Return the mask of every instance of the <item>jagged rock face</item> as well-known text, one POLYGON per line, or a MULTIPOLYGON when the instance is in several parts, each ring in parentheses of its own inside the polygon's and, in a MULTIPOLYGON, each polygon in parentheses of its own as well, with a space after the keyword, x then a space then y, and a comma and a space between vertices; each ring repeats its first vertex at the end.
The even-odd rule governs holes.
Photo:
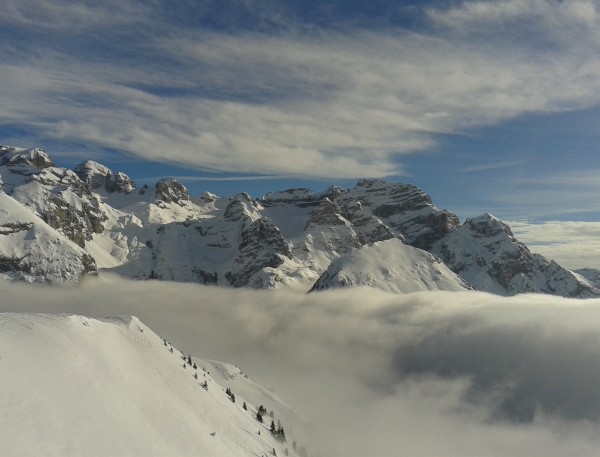
POLYGON ((48 225, 64 234, 69 239, 84 248, 85 242, 92 239, 94 233, 102 233, 104 229, 103 222, 108 218, 101 209, 99 199, 93 194, 89 190, 76 174, 72 171, 54 167, 50 167, 42 170, 30 177, 30 181, 22 186, 13 190, 11 195, 20 202, 33 209, 48 225))
POLYGON ((329 226, 344 225, 347 221, 341 215, 338 206, 326 197, 311 214, 309 219, 306 224, 305 231, 318 226, 329 226))
POLYGON ((332 199, 337 209, 338 214, 345 220, 351 223, 356 234, 357 245, 359 246, 379 241, 382 241, 393 238, 398 238, 404 241, 404 237, 400 234, 396 234, 384 223, 379 218, 372 214, 369 208, 365 208, 361 202, 355 198, 348 192, 336 186, 333 186, 325 191, 326 199, 332 199))
POLYGON ((260 206, 246 193, 241 193, 231 198, 231 199, 225 210, 223 216, 223 220, 229 222, 234 222, 244 220, 254 221, 260 218, 261 216, 259 212, 260 206))
POLYGON ((266 194, 263 200, 268 201, 275 201, 289 203, 295 203, 309 200, 310 201, 315 200, 315 193, 307 188, 294 188, 276 192, 270 192, 266 194))
POLYGON ((212 193, 208 192, 205 192, 200 195, 199 200, 204 203, 208 204, 213 203, 218 200, 218 196, 212 193))
POLYGON ((97 267, 93 257, 65 238, 62 234, 51 228, 24 206, 4 193, 0 193, 0 261, 0 272, 3 277, 31 282, 64 283, 76 283, 85 274, 97 274, 97 267))
POLYGON ((81 180, 87 185, 90 190, 104 190, 110 193, 116 192, 128 194, 135 189, 135 182, 124 173, 120 172, 114 173, 107 167, 96 162, 88 160, 78 165, 74 170, 81 180))
POLYGON ((105 189, 107 182, 107 177, 112 173, 109 168, 94 161, 88 160, 78 165, 74 170, 74 171, 85 184, 92 190, 105 189))
POLYGON ((166 179, 162 179, 157 182, 155 188, 155 198, 161 200, 166 203, 174 203, 181 206, 190 200, 189 194, 186 188, 175 179, 168 178, 166 179))
POLYGON ((88 201, 81 202, 82 206, 78 209, 63 199, 59 196, 53 196, 49 198, 51 203, 47 211, 43 211, 42 216, 49 225, 62 233, 70 240, 82 247, 85 247, 85 242, 91 240, 94 233, 101 233, 105 230, 102 222, 106 219, 106 215, 100 210, 98 200, 94 198, 88 201))
POLYGON ((0 145, 0 166, 13 166, 21 164, 30 165, 39 170, 50 167, 55 165, 48 155, 42 149, 36 148, 25 150, 0 145))
POLYGON ((79 281, 83 275, 97 275, 97 270, 95 261, 92 256, 86 253, 82 253, 78 260, 78 264, 73 270, 70 266, 63 269, 50 269, 45 266, 39 264, 39 256, 31 255, 8 257, 0 254, 0 273, 9 276, 12 280, 31 282, 41 282, 53 284, 68 283, 75 283, 79 281))
POLYGON ((576 275, 552 261, 547 260, 543 256, 531 253, 525 245, 516 240, 508 226, 489 214, 485 214, 479 217, 467 220, 463 225, 436 243, 432 250, 456 273, 472 284, 475 289, 505 295, 511 295, 528 292, 545 293, 567 296, 595 296, 599 292, 588 283, 579 279, 576 275))
POLYGON ((86 241, 91 240, 94 233, 101 233, 104 229, 103 222, 107 218, 101 209, 99 200, 73 171, 46 165, 52 162, 43 151, 36 150, 25 153, 13 154, 9 157, 22 157, 17 160, 8 160, 2 168, 2 173, 6 175, 8 183, 3 189, 15 199, 29 208, 53 228, 58 230, 70 240, 83 247, 86 241), (38 168, 33 164, 37 164, 44 167, 38 168))
POLYGON ((122 193, 128 193, 132 192, 135 188, 135 184, 133 180, 129 176, 122 172, 117 172, 114 177, 114 191, 122 193))
MULTIPOLYGON (((254 275, 268 268, 275 269, 284 262, 283 257, 292 259, 293 257, 288 244, 277 227, 269 219, 261 218, 253 222, 243 229, 241 236, 241 242, 239 246, 239 254, 233 262, 236 267, 236 271, 227 273, 226 276, 232 286, 237 287, 247 286, 251 284, 254 275)), ((254 286, 261 287, 261 280, 258 283, 254 282, 254 286)))
POLYGON ((368 243, 397 237, 401 238, 386 226, 383 222, 373 215, 345 190, 337 186, 332 186, 323 192, 316 194, 305 188, 291 189, 266 195, 261 201, 267 215, 273 215, 284 228, 283 233, 293 245, 292 253, 307 265, 314 273, 321 274, 331 261, 355 248, 368 243), (291 224, 285 217, 279 216, 290 213, 290 219, 296 222, 291 224))
POLYGON ((459 224, 458 217, 451 212, 438 210, 432 203, 430 196, 415 186, 407 184, 393 183, 386 183, 380 180, 360 180, 354 189, 349 190, 349 195, 358 200, 364 207, 369 209, 372 215, 378 218, 397 234, 403 236, 406 242, 411 245, 422 249, 429 250, 435 242, 454 230, 459 224))
POLYGON ((42 170, 30 176, 31 180, 40 184, 48 188, 49 191, 61 189, 59 191, 69 190, 79 197, 87 196, 88 197, 92 197, 91 192, 87 189, 85 185, 73 171, 62 168, 55 167, 51 167, 42 170))

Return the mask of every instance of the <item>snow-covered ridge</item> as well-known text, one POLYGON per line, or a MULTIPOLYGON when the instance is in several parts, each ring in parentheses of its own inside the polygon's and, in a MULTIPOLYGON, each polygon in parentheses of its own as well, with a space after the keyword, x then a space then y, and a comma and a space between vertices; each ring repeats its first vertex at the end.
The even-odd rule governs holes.
MULTIPOLYGON (((354 188, 346 189, 333 185, 320 193, 304 188, 272 192, 257 200, 245 193, 229 197, 219 197, 209 192, 193 198, 182 184, 171 178, 160 179, 153 189, 147 184, 138 189, 127 175, 92 161, 85 161, 73 171, 55 166, 49 156, 40 149, 23 150, 1 146, 0 151, 0 174, 5 194, 23 208, 16 211, 14 203, 7 206, 7 211, 28 214, 24 218, 11 216, 6 220, 11 224, 29 223, 32 216, 56 231, 57 235, 85 249, 87 268, 80 268, 74 258, 65 262, 49 259, 49 253, 61 257, 56 250, 46 252, 46 244, 27 236, 17 243, 16 252, 24 252, 23 242, 41 265, 64 264, 63 273, 53 273, 38 269, 33 276, 12 253, 0 258, 0 269, 14 279, 58 282, 64 277, 76 281, 89 270, 108 269, 130 278, 187 281, 224 286, 262 288, 292 287, 308 292, 337 259, 344 258, 344 271, 362 272, 372 286, 400 292, 402 288, 384 286, 385 272, 399 264, 407 271, 420 271, 423 284, 436 284, 437 273, 429 269, 419 269, 418 265, 427 251, 441 258, 445 265, 475 289, 506 295, 524 292, 537 292, 578 297, 600 296, 597 285, 549 260, 530 252, 525 245, 514 238, 510 227, 488 214, 460 223, 455 213, 437 208, 428 194, 414 185, 373 179, 359 180, 354 188), (403 256, 400 248, 384 256, 390 268, 372 264, 357 254, 364 246, 392 239, 420 250, 419 256, 403 256), (365 272, 366 266, 350 266, 349 262, 370 264, 374 270, 365 272)), ((321 281, 319 287, 334 283, 321 281)))
POLYGON ((511 295, 524 292, 546 293, 574 297, 592 297, 598 295, 598 289, 582 277, 537 254, 531 253, 524 244, 515 239, 510 227, 488 213, 478 217, 466 220, 464 224, 435 244, 432 249, 453 270, 478 289, 503 295, 511 295))
POLYGON ((439 290, 462 291, 472 288, 464 280, 454 273, 439 259, 427 252, 404 244, 399 239, 389 239, 361 247, 335 260, 315 284, 312 290, 323 290, 339 287, 370 286, 389 292, 398 293, 407 293, 428 290, 439 290))
POLYGON ((0 339, 2 371, 0 387, 3 393, 0 399, 0 455, 21 456, 41 455, 50 456, 75 455, 97 456, 120 455, 156 456, 171 455, 234 456, 287 454, 294 456, 293 441, 301 442, 294 430, 301 431, 302 420, 275 395, 252 381, 238 368, 228 364, 195 358, 180 352, 134 317, 119 317, 99 320, 72 315, 14 314, 0 314, 0 339), (274 421, 280 423, 281 433, 270 431, 271 418, 267 413, 261 423, 257 418, 258 408, 262 405, 274 412, 274 421))

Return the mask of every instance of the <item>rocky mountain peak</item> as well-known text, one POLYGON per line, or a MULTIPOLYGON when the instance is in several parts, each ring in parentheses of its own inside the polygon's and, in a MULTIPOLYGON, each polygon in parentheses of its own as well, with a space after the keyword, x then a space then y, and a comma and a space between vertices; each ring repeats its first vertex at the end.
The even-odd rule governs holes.
POLYGON ((293 259, 289 245, 282 235, 280 231, 269 218, 260 218, 245 226, 241 234, 241 242, 239 246, 239 254, 234 261, 234 265, 238 266, 237 271, 227 273, 226 277, 234 287, 249 286, 261 288, 273 286, 277 283, 277 276, 267 271, 271 269, 275 269, 284 262, 283 258, 293 259))
POLYGON ((116 192, 123 193, 129 193, 133 191, 135 187, 135 182, 124 173, 120 172, 115 173, 107 167, 94 161, 88 160, 78 165, 74 171, 87 186, 92 190, 104 190, 110 193, 116 192))
POLYGON ((312 199, 315 198, 315 193, 307 188, 292 188, 281 191, 267 193, 262 199, 263 201, 274 202, 274 201, 281 202, 296 202, 302 200, 312 199))
POLYGON ((183 185, 173 178, 165 178, 157 181, 155 188, 155 198, 159 199, 166 203, 175 203, 181 206, 186 202, 191 200, 188 192, 184 185, 183 185))
POLYGON ((211 192, 205 191, 199 196, 199 200, 204 203, 213 203, 219 199, 219 197, 211 192))
POLYGON ((349 195, 360 202, 373 216, 378 218, 399 235, 403 236, 408 244, 428 251, 435 242, 458 227, 460 221, 456 215, 446 210, 440 211, 433 204, 430 196, 419 188, 411 184, 391 183, 376 179, 360 180, 354 188, 349 190, 349 195))
POLYGON ((508 225, 504 223, 494 216, 488 213, 484 213, 483 215, 473 218, 467 219, 464 224, 464 226, 473 232, 473 236, 481 238, 485 237, 486 238, 495 237, 503 234, 507 236, 512 240, 515 241, 512 231, 508 225))
POLYGON ((114 191, 122 193, 128 193, 132 192, 135 188, 135 183, 129 176, 122 172, 117 172, 114 178, 114 191))
POLYGON ((328 198, 324 197, 316 209, 312 211, 308 220, 305 226, 305 230, 315 227, 322 226, 332 226, 343 225, 347 222, 339 213, 339 209, 337 205, 328 198))
POLYGON ((6 166, 23 165, 28 165, 40 170, 45 168, 52 167, 55 165, 47 153, 43 150, 39 148, 23 149, 10 147, 2 145, 0 148, 0 165, 6 166))
POLYGON ((464 224, 435 243, 431 251, 439 256, 449 268, 473 285, 475 289, 503 295, 512 295, 525 292, 540 293, 549 293, 558 295, 586 297, 597 296, 598 290, 578 275, 543 257, 530 251, 527 246, 516 239, 507 225, 492 215, 487 213, 479 217, 467 219, 464 224))
POLYGON ((258 203, 254 201, 250 195, 244 192, 230 198, 230 202, 225 209, 223 216, 223 220, 231 222, 247 219, 253 222, 261 218, 259 210, 263 208, 258 203))
POLYGON ((342 197, 347 195, 347 191, 340 187, 336 185, 332 185, 321 194, 321 198, 326 198, 333 202, 342 197))
POLYGON ((384 187, 388 184, 384 181, 379 179, 362 179, 357 182, 356 187, 358 188, 371 189, 375 188, 375 189, 384 187))

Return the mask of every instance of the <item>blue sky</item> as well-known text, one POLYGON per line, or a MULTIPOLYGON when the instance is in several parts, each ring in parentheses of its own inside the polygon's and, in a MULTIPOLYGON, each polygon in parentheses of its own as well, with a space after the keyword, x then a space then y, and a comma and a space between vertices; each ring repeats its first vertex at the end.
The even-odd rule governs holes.
POLYGON ((195 193, 208 190, 224 196, 245 190, 258 197, 271 190, 305 186, 318 190, 335 183, 348 188, 361 176, 415 183, 431 194, 436 206, 454 211, 463 219, 487 211, 505 219, 600 221, 600 122, 600 1, 592 0, 419 1, 258 1, 248 0, 176 1, 120 1, 4 0, 0 18, 0 142, 18 147, 43 146, 61 166, 72 166, 89 158, 123 171, 142 184, 160 176, 177 176, 195 193))

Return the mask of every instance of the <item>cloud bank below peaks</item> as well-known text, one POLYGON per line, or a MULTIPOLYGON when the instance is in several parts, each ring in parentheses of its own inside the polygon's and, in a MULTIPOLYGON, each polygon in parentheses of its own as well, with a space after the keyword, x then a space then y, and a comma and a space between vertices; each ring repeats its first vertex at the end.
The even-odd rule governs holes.
POLYGON ((116 149, 151 160, 166 160, 206 170, 299 176, 348 178, 402 174, 401 155, 430 149, 436 145, 436 136, 488 125, 533 112, 550 112, 583 108, 600 103, 600 22, 597 2, 581 1, 569 4, 551 1, 465 2, 453 9, 424 9, 425 28, 411 32, 392 26, 377 30, 345 26, 334 29, 291 26, 278 28, 276 32, 220 31, 184 20, 185 9, 160 17, 160 7, 127 2, 119 7, 119 20, 111 25, 106 19, 110 3, 78 8, 68 14, 80 16, 85 27, 59 28, 64 3, 54 0, 44 7, 46 20, 38 16, 34 22, 45 36, 19 34, 10 40, 10 32, 26 20, 19 2, 9 0, 4 25, 7 37, 0 49, 0 74, 4 87, 0 112, 0 123, 27 127, 43 143, 45 137, 67 149, 83 144, 116 149), (520 38, 541 35, 543 43, 520 38))
POLYGON ((250 376, 272 385, 279 394, 314 422, 314 433, 309 447, 325 455, 342 456, 528 456, 596 455, 600 440, 600 401, 597 394, 597 374, 600 369, 600 300, 578 300, 539 295, 522 295, 508 298, 474 292, 437 292, 391 295, 368 289, 358 289, 306 294, 278 291, 231 290, 188 284, 126 281, 103 275, 73 290, 0 283, 3 298, 0 311, 71 312, 94 316, 133 314, 180 349, 192 354, 237 363, 250 376))

